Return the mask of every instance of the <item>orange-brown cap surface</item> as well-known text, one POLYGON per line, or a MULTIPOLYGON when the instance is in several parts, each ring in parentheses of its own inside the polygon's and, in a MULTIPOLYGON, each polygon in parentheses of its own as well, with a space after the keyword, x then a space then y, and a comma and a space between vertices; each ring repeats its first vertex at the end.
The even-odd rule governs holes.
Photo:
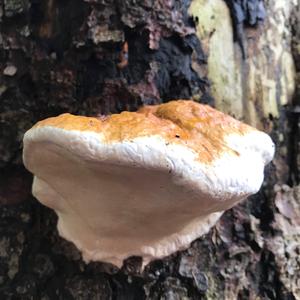
POLYGON ((58 228, 61 235, 74 243, 81 250, 85 260, 100 260, 114 263, 120 266, 125 258, 134 255, 141 255, 146 263, 155 258, 162 257, 180 249, 187 247, 192 240, 207 232, 220 216, 224 210, 258 190, 262 182, 264 165, 272 159, 274 152, 274 146, 268 135, 242 123, 208 106, 185 100, 180 100, 154 106, 147 106, 135 112, 124 112, 105 117, 94 118, 65 114, 39 122, 24 135, 24 164, 35 176, 33 187, 33 193, 41 202, 55 210, 59 217, 58 228))

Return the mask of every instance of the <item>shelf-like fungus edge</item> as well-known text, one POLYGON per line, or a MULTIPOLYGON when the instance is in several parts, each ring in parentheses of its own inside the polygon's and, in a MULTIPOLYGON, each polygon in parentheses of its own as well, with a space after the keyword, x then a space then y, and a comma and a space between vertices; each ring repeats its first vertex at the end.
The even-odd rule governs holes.
POLYGON ((208 232, 225 210, 230 208, 236 203, 259 190, 263 180, 264 166, 272 160, 274 153, 274 144, 268 135, 236 120, 208 106, 187 100, 180 100, 154 106, 147 106, 135 112, 125 112, 97 118, 64 114, 39 122, 25 134, 23 157, 25 167, 34 174, 33 194, 43 204, 55 210, 58 216, 58 231, 61 236, 74 243, 81 252, 85 261, 102 261, 111 263, 121 267, 124 259, 133 256, 142 256, 144 266, 153 259, 161 258, 177 251, 188 247, 193 240, 208 232))

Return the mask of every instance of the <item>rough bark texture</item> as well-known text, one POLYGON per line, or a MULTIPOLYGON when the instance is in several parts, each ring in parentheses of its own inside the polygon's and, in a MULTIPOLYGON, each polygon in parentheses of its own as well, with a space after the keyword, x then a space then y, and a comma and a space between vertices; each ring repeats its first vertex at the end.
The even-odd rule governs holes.
POLYGON ((0 299, 296 299, 300 299, 300 139, 299 125, 300 106, 299 99, 300 45, 299 4, 295 1, 217 0, 204 1, 164 0, 152 1, 114 0, 0 0, 0 299), (57 235, 55 214, 38 203, 30 194, 32 176, 25 171, 21 160, 22 136, 37 120, 67 111, 88 115, 104 114, 136 109, 140 106, 180 98, 190 98, 213 105, 270 133, 277 145, 276 159, 266 170, 266 181, 259 193, 226 213, 210 233, 194 242, 189 249, 150 264, 143 273, 139 272, 140 258, 129 258, 121 271, 108 264, 97 263, 84 264, 77 249, 57 235))

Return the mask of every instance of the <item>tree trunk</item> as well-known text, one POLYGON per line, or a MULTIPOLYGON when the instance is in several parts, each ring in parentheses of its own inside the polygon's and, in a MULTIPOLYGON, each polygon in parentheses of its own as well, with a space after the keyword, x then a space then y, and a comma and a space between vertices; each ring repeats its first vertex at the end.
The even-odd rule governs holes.
POLYGON ((0 299, 255 299, 300 299, 300 131, 299 71, 300 67, 300 4, 293 0, 226 0, 84 0, 0 0, 0 299), (270 134, 277 145, 276 157, 266 170, 266 179, 260 192, 227 212, 209 233, 192 243, 190 248, 161 260, 154 261, 141 272, 139 257, 128 258, 121 271, 112 265, 101 263, 85 264, 74 246, 57 235, 55 213, 39 204, 31 195, 32 176, 22 166, 22 139, 24 132, 38 120, 65 112, 88 115, 106 114, 135 109, 141 106, 180 98, 191 98, 202 103, 207 103, 270 134))

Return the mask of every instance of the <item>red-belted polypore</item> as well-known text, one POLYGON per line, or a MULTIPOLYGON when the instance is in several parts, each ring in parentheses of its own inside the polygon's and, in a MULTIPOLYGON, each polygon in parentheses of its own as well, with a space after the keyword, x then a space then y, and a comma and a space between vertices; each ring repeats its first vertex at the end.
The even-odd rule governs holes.
POLYGON ((268 135, 236 120, 208 106, 184 99, 154 106, 146 106, 135 112, 125 112, 97 118, 66 114, 40 121, 25 134, 23 158, 26 168, 34 174, 33 194, 43 204, 55 210, 58 217, 58 231, 61 236, 74 243, 81 252, 85 261, 102 261, 121 266, 124 259, 130 256, 142 256, 145 264, 154 259, 161 258, 179 250, 187 248, 193 240, 208 232, 225 210, 259 190, 264 178, 264 166, 272 160, 274 153, 274 144, 268 135))

